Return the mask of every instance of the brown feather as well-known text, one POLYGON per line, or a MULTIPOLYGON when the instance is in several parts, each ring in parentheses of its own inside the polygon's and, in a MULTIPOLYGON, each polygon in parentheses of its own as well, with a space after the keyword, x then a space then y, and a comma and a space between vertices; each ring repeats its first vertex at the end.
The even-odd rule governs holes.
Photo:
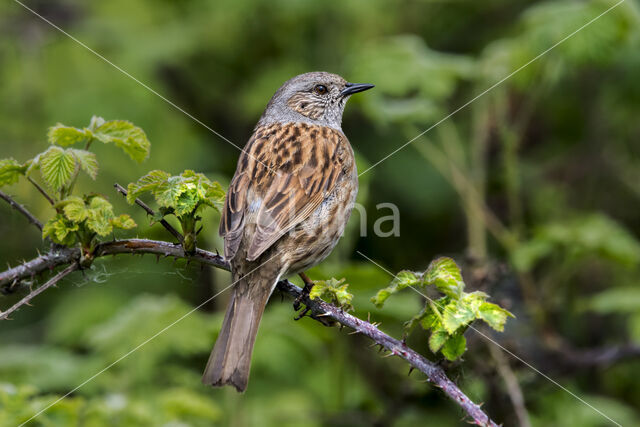
POLYGON ((334 188, 338 178, 351 164, 347 165, 347 161, 353 162, 351 157, 336 155, 344 151, 348 142, 340 131, 303 123, 268 125, 257 128, 238 162, 238 169, 229 189, 222 216, 220 233, 225 239, 225 258, 232 259, 236 254, 244 225, 248 219, 258 224, 247 253, 247 259, 251 261, 256 259, 278 239, 310 215, 334 188), (247 212, 252 203, 256 203, 255 212, 247 212))

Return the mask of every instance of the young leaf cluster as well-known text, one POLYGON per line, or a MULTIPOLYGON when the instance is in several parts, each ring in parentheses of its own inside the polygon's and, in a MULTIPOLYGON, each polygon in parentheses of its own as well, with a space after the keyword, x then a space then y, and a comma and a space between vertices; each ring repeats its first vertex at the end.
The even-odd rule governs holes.
POLYGON ((94 116, 88 127, 81 129, 64 125, 59 123, 49 129, 47 136, 50 146, 44 151, 24 163, 19 162, 12 158, 0 160, 0 186, 15 184, 21 176, 31 177, 36 170, 40 170, 40 176, 50 190, 54 192, 54 199, 61 200, 70 195, 78 175, 81 170, 93 179, 97 178, 98 164, 96 155, 88 150, 94 141, 99 141, 106 144, 112 144, 119 147, 135 161, 140 162, 148 157, 150 149, 150 144, 143 130, 127 121, 121 120, 106 121, 99 117, 94 116), (70 147, 79 144, 84 144, 83 148, 70 147))
POLYGON ((430 350, 435 353, 439 351, 449 360, 456 360, 466 351, 466 340, 463 334, 472 322, 476 320, 481 320, 497 331, 503 331, 507 317, 514 317, 510 312, 495 304, 487 302, 488 294, 479 291, 468 293, 464 291, 465 285, 459 268, 451 258, 442 257, 432 261, 427 270, 423 272, 402 271, 394 278, 389 286, 380 290, 372 300, 375 305, 380 308, 390 296, 408 287, 423 288, 434 286, 443 296, 435 300, 428 297, 423 309, 404 325, 407 334, 417 325, 430 332, 428 343, 430 350))
POLYGON ((43 226, 43 237, 49 237, 53 242, 67 246, 71 246, 79 241, 85 249, 92 249, 96 236, 104 237, 111 233, 114 228, 125 229, 135 228, 136 224, 130 216, 126 214, 116 216, 113 211, 113 206, 105 199, 98 195, 89 195, 84 197, 70 196, 64 200, 57 203, 55 207, 58 213, 43 226))
POLYGON ((67 246, 78 244, 83 248, 83 257, 88 257, 97 243, 96 238, 110 234, 114 228, 129 229, 137 225, 128 215, 115 216, 113 207, 105 198, 95 194, 79 196, 73 195, 73 190, 79 174, 83 172, 95 180, 97 176, 99 167, 96 155, 88 150, 94 141, 115 145, 120 148, 135 161, 141 162, 149 156, 150 144, 143 130, 127 121, 119 120, 106 121, 102 118, 94 116, 87 127, 81 129, 64 125, 60 123, 50 128, 47 134, 49 145, 47 149, 26 162, 21 163, 12 158, 0 160, 0 186, 15 184, 22 176, 28 178, 48 200, 56 211, 55 215, 44 224, 42 235, 55 243, 67 246), (35 173, 39 169, 40 180, 45 183, 44 187, 37 183, 35 173), (73 145, 84 145, 80 149, 73 145))
POLYGON ((332 278, 328 280, 315 281, 314 285, 309 294, 310 299, 314 299, 319 298, 331 303, 337 305, 346 311, 353 310, 352 301, 353 295, 347 291, 349 285, 346 283, 344 278, 339 280, 332 278))
POLYGON ((196 223, 202 219, 198 214, 202 209, 208 206, 220 211, 224 202, 225 193, 219 183, 210 180, 201 173, 197 173, 191 170, 186 170, 179 175, 173 176, 163 170, 154 170, 140 178, 137 182, 128 184, 127 201, 132 205, 140 194, 151 193, 159 207, 158 220, 167 215, 175 215, 180 222, 184 238, 183 244, 185 251, 190 252, 195 251, 196 237, 196 223))

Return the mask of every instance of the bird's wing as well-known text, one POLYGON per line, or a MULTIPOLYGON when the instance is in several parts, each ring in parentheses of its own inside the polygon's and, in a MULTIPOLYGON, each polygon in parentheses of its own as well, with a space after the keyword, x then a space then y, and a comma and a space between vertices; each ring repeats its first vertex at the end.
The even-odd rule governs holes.
POLYGON ((241 242, 245 224, 249 222, 256 222, 255 232, 247 241, 247 260, 254 260, 286 233, 309 216, 332 191, 339 177, 353 166, 352 155, 345 136, 341 132, 330 128, 301 123, 291 124, 277 124, 257 128, 239 159, 237 170, 228 191, 219 232, 225 239, 225 255, 228 260, 234 257, 241 242))

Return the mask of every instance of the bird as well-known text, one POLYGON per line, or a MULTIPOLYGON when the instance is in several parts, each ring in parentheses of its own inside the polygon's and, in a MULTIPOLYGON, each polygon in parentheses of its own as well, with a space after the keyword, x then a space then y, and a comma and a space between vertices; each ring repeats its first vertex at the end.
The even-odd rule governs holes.
POLYGON ((230 183, 221 215, 219 234, 224 238, 224 257, 230 263, 233 287, 222 325, 202 378, 204 384, 215 386, 233 385, 240 393, 247 389, 252 353, 260 321, 270 296, 281 278, 301 274, 327 257, 342 235, 354 205, 358 189, 358 178, 353 150, 341 127, 346 102, 353 94, 370 89, 375 85, 349 83, 339 75, 326 72, 310 72, 290 78, 273 95, 239 157, 235 173, 230 183))

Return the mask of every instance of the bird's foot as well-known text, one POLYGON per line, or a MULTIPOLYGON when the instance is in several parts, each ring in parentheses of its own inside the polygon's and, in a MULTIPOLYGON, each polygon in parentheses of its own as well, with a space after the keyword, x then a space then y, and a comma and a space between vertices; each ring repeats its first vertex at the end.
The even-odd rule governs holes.
MULTIPOLYGON (((310 292, 314 285, 314 282, 304 273, 299 273, 299 275, 305 284, 300 295, 294 300, 293 306, 295 311, 297 311, 300 309, 300 305, 305 299, 309 298, 310 292)), ((295 320, 297 320, 305 315, 308 309, 304 309, 306 310, 295 320)))

